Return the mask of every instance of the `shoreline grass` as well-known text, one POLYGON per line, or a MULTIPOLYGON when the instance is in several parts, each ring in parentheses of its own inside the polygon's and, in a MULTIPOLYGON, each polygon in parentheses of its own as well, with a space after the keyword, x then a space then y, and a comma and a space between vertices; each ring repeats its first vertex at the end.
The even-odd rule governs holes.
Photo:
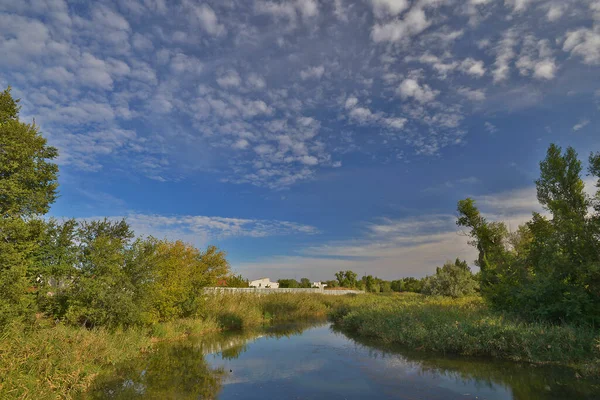
POLYGON ((251 294, 205 296, 204 312, 196 318, 180 319, 144 327, 110 330, 103 328, 88 329, 54 322, 41 317, 34 324, 14 323, 0 333, 0 399, 70 399, 88 390, 99 375, 110 373, 117 365, 149 352, 159 342, 180 340, 187 337, 225 331, 249 331, 278 323, 319 318, 325 319, 328 308, 321 298, 312 294, 277 294, 266 296, 256 296, 251 294))
POLYGON ((70 399, 88 390, 98 376, 110 374, 116 366, 154 350, 156 343, 227 331, 252 331, 271 325, 288 322, 329 318, 339 330, 355 337, 370 339, 380 343, 401 345, 408 349, 466 356, 480 356, 536 363, 558 364, 572 367, 583 374, 600 376, 600 332, 589 328, 522 322, 515 318, 490 311, 480 298, 448 299, 409 294, 397 295, 366 295, 330 296, 311 294, 283 294, 261 296, 246 294, 211 295, 204 298, 203 313, 196 318, 175 320, 146 327, 110 330, 102 328, 92 329, 70 326, 40 318, 32 325, 14 323, 0 334, 0 398, 30 399, 70 399))
POLYGON ((456 299, 423 296, 416 295, 356 297, 333 309, 329 317, 340 331, 365 338, 374 339, 382 343, 402 345, 410 349, 465 356, 488 357, 540 364, 554 364, 572 367, 584 374, 600 376, 600 331, 588 327, 526 322, 512 316, 491 312, 480 297, 456 299))

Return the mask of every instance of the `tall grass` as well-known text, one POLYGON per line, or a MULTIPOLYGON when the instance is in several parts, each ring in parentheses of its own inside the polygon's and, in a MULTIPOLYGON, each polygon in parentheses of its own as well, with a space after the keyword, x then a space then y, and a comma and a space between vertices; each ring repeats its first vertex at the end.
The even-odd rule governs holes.
POLYGON ((525 323, 514 317, 491 312, 479 297, 453 299, 429 297, 413 294, 388 296, 378 295, 360 295, 334 296, 286 293, 260 296, 242 293, 205 296, 202 312, 194 318, 172 321, 145 327, 132 328, 125 330, 88 329, 57 324, 41 319, 34 325, 13 324, 0 334, 0 399, 69 399, 87 390, 99 374, 110 374, 117 365, 152 351, 155 342, 228 330, 253 330, 270 324, 329 317, 341 330, 351 335, 374 339, 384 344, 395 343, 411 349, 472 356, 488 356, 521 361, 555 363, 574 366, 583 371, 596 374, 600 373, 600 331, 585 327, 552 325, 541 323, 525 323))
POLYGON ((320 296, 312 294, 296 294, 284 293, 264 296, 250 294, 218 295, 205 296, 203 312, 194 319, 183 319, 142 327, 130 328, 126 330, 86 329, 40 319, 34 325, 12 324, 0 334, 0 399, 69 399, 87 390, 99 374, 109 374, 117 365, 137 357, 152 349, 154 343, 167 340, 175 340, 188 336, 196 336, 223 330, 252 330, 272 323, 326 317, 328 307, 320 296))
POLYGON ((53 327, 33 326, 26 326, 22 324, 12 324, 0 336, 0 399, 25 399, 30 398, 43 399, 69 398, 89 387, 98 374, 115 365, 137 356, 142 352, 150 348, 150 339, 142 329, 119 330, 112 332, 102 329, 87 330, 77 327, 71 327, 60 324, 53 327))
POLYGON ((364 296, 349 299, 334 307, 329 316, 341 330, 358 336, 375 339, 384 343, 395 343, 414 349, 469 356, 485 356, 539 363, 554 363, 575 366, 585 371, 597 374, 600 370, 600 332, 590 327, 524 322, 515 317, 491 312, 479 297, 454 299, 415 295, 390 297, 364 296))

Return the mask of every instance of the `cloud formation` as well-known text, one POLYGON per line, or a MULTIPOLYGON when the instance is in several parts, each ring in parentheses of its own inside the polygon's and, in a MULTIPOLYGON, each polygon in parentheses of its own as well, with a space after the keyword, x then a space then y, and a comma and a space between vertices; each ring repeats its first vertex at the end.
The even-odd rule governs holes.
POLYGON ((545 93, 564 94, 568 91, 567 72, 594 80, 600 61, 600 7, 598 1, 471 0, 463 3, 450 0, 334 0, 257 0, 245 2, 216 1, 110 0, 73 4, 60 0, 0 1, 0 81, 12 84, 17 95, 23 98, 23 114, 34 119, 61 151, 63 167, 99 171, 109 166, 128 170, 134 175, 167 181, 180 179, 200 168, 219 171, 220 181, 280 189, 318 177, 326 170, 344 165, 341 159, 357 152, 377 161, 439 155, 450 147, 463 145, 469 138, 468 119, 486 112, 496 99, 511 97, 525 87, 534 88, 522 107, 542 106, 545 93), (196 154, 197 165, 190 165, 191 153, 196 154), (359 134, 369 128, 371 135, 359 134))

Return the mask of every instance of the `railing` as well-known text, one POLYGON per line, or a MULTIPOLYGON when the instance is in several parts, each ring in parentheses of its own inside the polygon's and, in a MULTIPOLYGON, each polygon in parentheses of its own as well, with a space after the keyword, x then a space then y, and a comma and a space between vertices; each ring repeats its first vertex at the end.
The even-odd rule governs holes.
POLYGON ((365 291, 353 290, 326 290, 319 288, 240 288, 218 287, 208 287, 204 289, 204 293, 246 293, 263 294, 286 293, 312 293, 330 295, 361 294, 365 291))

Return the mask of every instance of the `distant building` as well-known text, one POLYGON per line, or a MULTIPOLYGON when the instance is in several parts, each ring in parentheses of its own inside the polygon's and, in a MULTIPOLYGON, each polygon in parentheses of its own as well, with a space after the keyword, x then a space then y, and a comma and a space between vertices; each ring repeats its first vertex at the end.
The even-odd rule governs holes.
POLYGON ((312 285, 313 288, 325 289, 324 288, 328 285, 321 282, 313 282, 312 285))
POLYGON ((279 283, 277 282, 271 282, 269 278, 259 278, 261 279, 254 280, 249 282, 249 287, 258 288, 270 288, 274 289, 279 288, 279 283))

